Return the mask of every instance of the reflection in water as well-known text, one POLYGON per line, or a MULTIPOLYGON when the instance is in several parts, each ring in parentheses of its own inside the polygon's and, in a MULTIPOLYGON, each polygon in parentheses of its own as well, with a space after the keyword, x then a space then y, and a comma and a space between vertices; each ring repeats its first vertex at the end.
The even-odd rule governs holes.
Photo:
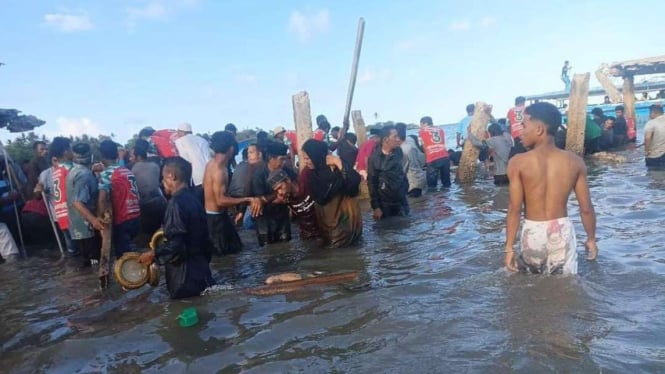
MULTIPOLYGON (((412 217, 374 222, 365 202, 365 233, 357 247, 330 251, 296 239, 292 243, 258 248, 252 231, 241 233, 247 248, 238 255, 214 259, 213 268, 221 287, 201 298, 170 302, 163 287, 124 292, 116 287, 103 294, 95 290, 97 280, 92 272, 79 270, 72 261, 60 259, 57 253, 42 252, 0 266, 0 307, 4 313, 0 323, 0 364, 4 372, 208 372, 222 370, 229 372, 443 372, 447 371, 482 372, 589 372, 662 371, 665 359, 662 342, 665 338, 665 287, 664 202, 665 173, 645 170, 640 149, 626 152, 626 164, 593 163, 589 165, 591 192, 598 216, 600 256, 595 264, 580 260, 578 277, 555 277, 507 274, 502 268, 505 213, 508 201, 507 187, 495 187, 489 178, 467 186, 456 185, 411 201, 412 217), (363 276, 354 284, 310 287, 290 294, 264 297, 246 295, 241 289, 260 285, 268 275, 287 271, 308 272, 341 272, 356 270, 363 276), (176 316, 192 305, 199 311, 200 324, 190 328, 180 328, 176 316)), ((584 236, 575 199, 571 197, 569 213, 577 229, 581 255, 584 236)))

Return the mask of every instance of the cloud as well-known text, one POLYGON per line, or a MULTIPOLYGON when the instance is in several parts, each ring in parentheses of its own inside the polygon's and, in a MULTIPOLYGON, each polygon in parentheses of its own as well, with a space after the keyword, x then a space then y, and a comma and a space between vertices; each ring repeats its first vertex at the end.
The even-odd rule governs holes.
POLYGON ((142 21, 162 21, 167 19, 179 10, 183 8, 192 8, 198 6, 199 2, 198 0, 153 0, 140 7, 129 7, 125 9, 127 16, 127 24, 130 31, 133 31, 138 23, 142 21))
POLYGON ((86 117, 77 118, 59 117, 55 121, 57 129, 53 131, 49 131, 54 136, 79 136, 83 134, 86 134, 90 136, 99 136, 102 132, 102 126, 98 123, 86 117))
POLYGON ((88 15, 84 12, 67 12, 63 13, 51 13, 44 15, 44 23, 48 26, 67 33, 81 31, 89 30, 93 28, 93 25, 88 15))
POLYGON ((454 21, 450 23, 449 28, 450 30, 455 31, 467 31, 471 29, 471 23, 467 20, 460 20, 462 21, 457 20, 459 21, 454 21))
POLYGON ((305 14, 297 10, 292 12, 289 21, 289 31, 297 36, 300 41, 304 43, 310 40, 314 35, 326 32, 329 27, 329 14, 328 10, 324 9, 315 14, 305 14))
POLYGON ((489 27, 495 24, 497 20, 493 17, 487 16, 485 17, 483 17, 479 22, 480 26, 483 27, 489 27))

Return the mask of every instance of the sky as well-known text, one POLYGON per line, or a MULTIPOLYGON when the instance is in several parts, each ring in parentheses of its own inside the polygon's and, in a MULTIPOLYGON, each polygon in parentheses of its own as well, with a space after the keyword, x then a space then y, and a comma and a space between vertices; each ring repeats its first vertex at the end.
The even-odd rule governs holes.
MULTIPOLYGON (((310 94, 312 117, 324 113, 335 126, 342 122, 359 17, 367 22, 352 110, 361 110, 366 123, 391 120, 415 124, 424 115, 432 116, 437 124, 457 122, 465 115, 465 105, 482 100, 493 105, 495 117, 503 117, 517 96, 561 90, 560 71, 564 60, 571 60, 572 73, 592 72, 591 86, 598 86, 593 74, 600 64, 665 54, 663 46, 665 3, 661 0, 643 0, 633 5, 624 1, 444 1, 426 0, 396 1, 315 1, 129 0, 95 1, 0 0, 2 30, 0 41, 0 73, 0 108, 14 108, 47 121, 35 132, 49 136, 115 134, 114 140, 123 143, 143 127, 174 128, 181 122, 190 122, 195 132, 215 132, 231 121, 240 129, 260 127, 269 131, 278 125, 294 129, 291 96, 303 90, 310 94)), ((0 141, 17 136, 0 129, 0 141)))

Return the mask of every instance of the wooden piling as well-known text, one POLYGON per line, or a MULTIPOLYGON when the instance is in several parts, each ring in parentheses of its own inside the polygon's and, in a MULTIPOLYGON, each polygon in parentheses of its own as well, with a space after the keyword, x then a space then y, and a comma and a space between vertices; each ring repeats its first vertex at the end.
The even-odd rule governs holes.
POLYGON ((357 137, 357 145, 358 149, 367 140, 367 136, 365 123, 360 110, 355 110, 351 112, 351 115, 353 122, 354 131, 357 137))
POLYGON ((628 129, 627 130, 628 140, 634 139, 636 135, 636 122, 635 103, 634 75, 624 75, 623 78, 623 86, 624 108, 624 114, 626 121, 628 129))
POLYGON ((589 87, 590 73, 584 74, 575 74, 573 77, 569 99, 568 119, 566 141, 566 149, 581 156, 584 154, 584 141, 587 116, 586 107, 587 109, 589 87))
MULTIPOLYGON (((464 146, 462 155, 457 172, 457 183, 470 183, 475 179, 477 168, 477 164, 480 150, 472 144, 470 140, 466 139, 464 146)), ((491 106, 483 102, 477 102, 472 120, 469 126, 469 131, 477 138, 481 140, 486 138, 487 125, 490 120, 491 106)))
MULTIPOLYGON (((303 152, 302 147, 306 141, 312 138, 312 122, 310 104, 308 93, 303 91, 293 95, 292 99, 294 115, 294 120, 298 145, 298 154, 299 160, 303 160, 303 152)), ((299 162, 299 169, 302 173, 305 167, 304 162, 299 162)))
POLYGON ((597 79, 605 90, 612 104, 613 103, 617 103, 621 102, 621 95, 616 87, 609 78, 607 72, 609 67, 604 63, 597 71, 596 69, 595 75, 597 79))

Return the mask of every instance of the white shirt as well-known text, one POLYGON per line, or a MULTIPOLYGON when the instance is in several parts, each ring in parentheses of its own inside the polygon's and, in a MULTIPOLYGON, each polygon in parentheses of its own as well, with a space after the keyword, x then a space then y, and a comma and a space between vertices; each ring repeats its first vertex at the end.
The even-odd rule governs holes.
POLYGON ((647 122, 644 129, 645 138, 650 136, 650 134, 654 134, 651 138, 651 143, 649 149, 646 149, 646 158, 657 158, 663 156, 665 153, 665 115, 660 115, 660 116, 647 122))
POLYGON ((200 137, 190 134, 187 134, 174 142, 180 156, 192 164, 192 179, 194 186, 202 185, 205 168, 207 163, 211 159, 212 152, 207 141, 200 137))

